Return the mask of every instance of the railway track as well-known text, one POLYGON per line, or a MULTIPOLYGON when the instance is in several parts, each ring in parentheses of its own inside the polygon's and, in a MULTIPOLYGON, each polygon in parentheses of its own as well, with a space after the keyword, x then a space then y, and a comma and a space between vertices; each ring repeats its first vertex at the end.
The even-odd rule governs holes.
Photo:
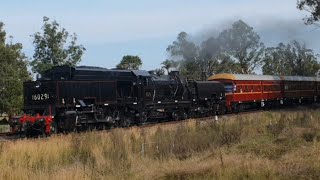
POLYGON ((147 128, 155 126, 164 125, 178 124, 182 124, 187 123, 194 120, 201 121, 199 122, 206 121, 217 121, 217 122, 222 118, 224 119, 230 117, 242 115, 252 114, 265 112, 267 111, 261 110, 258 110, 254 111, 248 111, 242 112, 235 114, 230 114, 220 115, 216 117, 216 116, 205 117, 199 118, 193 119, 195 118, 182 120, 176 121, 169 121, 158 123, 154 123, 146 124, 139 127, 141 128, 147 128))
MULTIPOLYGON (((225 119, 229 117, 239 116, 251 114, 255 114, 264 112, 268 112, 289 111, 294 111, 306 109, 315 109, 320 108, 320 104, 312 104, 314 105, 296 106, 292 107, 290 106, 278 109, 257 110, 245 111, 237 113, 228 114, 222 115, 215 117, 216 116, 205 117, 193 119, 188 119, 176 121, 168 121, 149 123, 144 124, 139 126, 138 127, 142 129, 157 126, 168 125, 181 124, 185 124, 191 121, 196 120, 202 122, 211 121, 215 121, 219 122, 220 119, 225 119)), ((20 139, 24 139, 26 137, 20 137, 20 135, 18 134, 0 133, 0 142, 3 141, 12 141, 20 139)), ((132 126, 130 127, 123 128, 125 129, 129 129, 137 127, 138 126, 132 126)), ((113 129, 109 129, 107 130, 103 130, 107 132, 112 130, 113 129)))
MULTIPOLYGON (((12 137, 7 134, 9 133, 0 133, 0 142, 4 141, 8 141, 13 140, 12 137)), ((14 139, 16 139, 15 137, 14 139)))

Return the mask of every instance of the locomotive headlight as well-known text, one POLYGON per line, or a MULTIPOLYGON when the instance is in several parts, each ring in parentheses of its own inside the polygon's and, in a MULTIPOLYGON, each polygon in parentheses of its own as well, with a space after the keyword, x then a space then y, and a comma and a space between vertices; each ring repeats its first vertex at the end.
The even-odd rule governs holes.
POLYGON ((37 81, 36 86, 35 84, 35 88, 39 88, 41 86, 41 82, 37 81))

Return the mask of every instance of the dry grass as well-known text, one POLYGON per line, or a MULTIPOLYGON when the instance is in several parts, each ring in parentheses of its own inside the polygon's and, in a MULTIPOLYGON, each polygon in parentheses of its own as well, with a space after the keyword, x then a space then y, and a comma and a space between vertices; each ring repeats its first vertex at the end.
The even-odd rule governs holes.
POLYGON ((0 142, 0 179, 214 179, 320 179, 320 113, 316 110, 300 110, 292 112, 267 112, 238 116, 226 119, 221 119, 217 122, 199 122, 195 120, 182 125, 167 125, 141 129, 135 127, 128 130, 116 129, 109 132, 92 132, 51 137, 46 139, 26 139, 13 142, 0 142))

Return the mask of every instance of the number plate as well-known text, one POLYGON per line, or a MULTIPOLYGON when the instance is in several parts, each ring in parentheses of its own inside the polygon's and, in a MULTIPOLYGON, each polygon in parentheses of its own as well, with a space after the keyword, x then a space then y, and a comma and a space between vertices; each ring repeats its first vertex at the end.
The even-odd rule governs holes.
POLYGON ((35 94, 31 96, 31 99, 35 101, 40 101, 49 99, 49 94, 47 93, 43 93, 45 94, 35 94))

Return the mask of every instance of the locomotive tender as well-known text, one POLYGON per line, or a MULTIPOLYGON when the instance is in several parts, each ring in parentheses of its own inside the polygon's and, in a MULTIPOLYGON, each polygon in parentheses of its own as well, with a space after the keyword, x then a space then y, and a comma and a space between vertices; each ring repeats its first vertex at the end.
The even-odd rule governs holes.
POLYGON ((13 130, 23 132, 28 136, 39 134, 44 134, 49 135, 53 133, 62 132, 78 131, 90 129, 104 129, 112 127, 127 127, 133 124, 139 125, 147 122, 163 120, 169 119, 174 120, 179 120, 191 117, 202 117, 212 115, 220 114, 225 112, 225 92, 223 83, 215 81, 191 81, 184 78, 177 71, 173 71, 167 75, 158 76, 154 73, 141 70, 110 70, 103 68, 81 66, 83 67, 57 66, 45 72, 42 77, 34 81, 24 82, 24 115, 11 118, 11 126, 13 130))

